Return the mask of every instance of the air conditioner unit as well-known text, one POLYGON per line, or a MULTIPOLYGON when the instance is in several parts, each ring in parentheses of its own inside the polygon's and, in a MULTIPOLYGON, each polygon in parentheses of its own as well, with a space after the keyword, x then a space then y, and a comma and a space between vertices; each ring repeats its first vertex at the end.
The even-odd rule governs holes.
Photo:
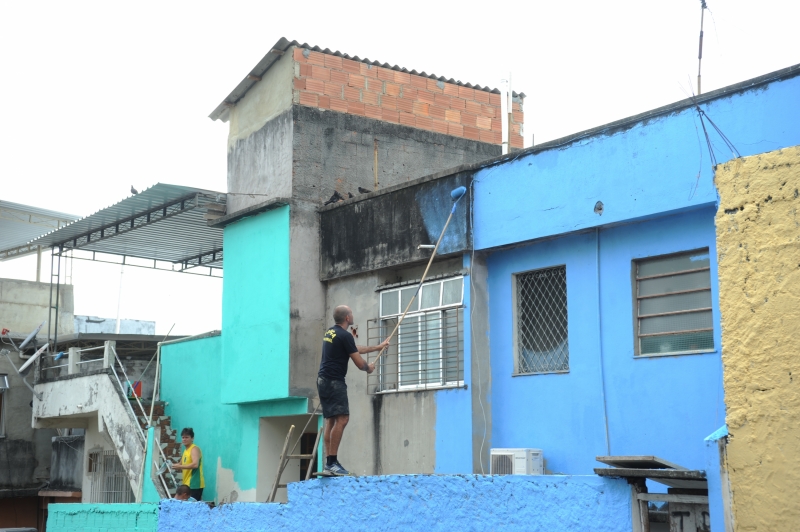
POLYGON ((543 458, 543 452, 541 449, 521 448, 494 448, 490 450, 490 474, 497 475, 544 475, 543 458))

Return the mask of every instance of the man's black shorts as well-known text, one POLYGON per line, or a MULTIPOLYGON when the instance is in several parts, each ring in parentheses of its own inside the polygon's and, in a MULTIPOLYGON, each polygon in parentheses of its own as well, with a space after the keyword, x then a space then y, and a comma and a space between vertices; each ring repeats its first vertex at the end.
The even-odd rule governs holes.
POLYGON ((346 383, 342 380, 329 379, 318 375, 317 386, 324 419, 340 415, 349 415, 349 407, 346 383))

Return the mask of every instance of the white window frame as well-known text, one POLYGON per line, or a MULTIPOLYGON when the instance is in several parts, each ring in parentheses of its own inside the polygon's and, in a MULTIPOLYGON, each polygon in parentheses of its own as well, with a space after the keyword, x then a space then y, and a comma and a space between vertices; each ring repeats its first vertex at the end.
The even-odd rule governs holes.
POLYGON ((6 436, 6 429, 5 425, 6 421, 6 406, 7 398, 4 393, 10 388, 7 374, 0 374, 0 439, 5 438, 6 436))
MULTIPOLYGON (((423 319, 435 313, 439 315, 439 319, 444 328, 445 312, 463 308, 464 294, 464 277, 460 275, 430 281, 422 284, 416 296, 417 310, 409 311, 401 325, 401 329, 408 327, 406 320, 416 317, 423 319), (461 284, 461 296, 458 302, 443 304, 444 290, 444 283, 459 280, 461 284), (437 305, 422 309, 422 295, 426 287, 439 284, 439 300, 437 305)), ((423 375, 434 370, 423 367, 424 362, 420 356, 418 360, 417 383, 400 385, 399 369, 401 364, 400 357, 400 332, 399 329, 394 342, 398 347, 397 357, 398 373, 397 390, 383 390, 378 393, 391 393, 401 391, 408 391, 460 387, 464 385, 463 378, 456 381, 447 381, 443 356, 445 349, 443 338, 439 337, 439 345, 438 349, 440 353, 438 368, 440 379, 438 384, 426 384, 423 375)), ((402 304, 401 292, 410 289, 417 290, 417 285, 408 285, 379 291, 379 320, 382 321, 400 317, 405 309, 402 304), (395 292, 399 295, 397 312, 384 312, 384 294, 395 292)), ((431 341, 420 337, 419 342, 420 346, 431 341)), ((421 354, 423 350, 421 346, 417 351, 421 354)), ((421 329, 418 334, 422 335, 421 329)), ((459 353, 463 358, 463 353, 459 353)))

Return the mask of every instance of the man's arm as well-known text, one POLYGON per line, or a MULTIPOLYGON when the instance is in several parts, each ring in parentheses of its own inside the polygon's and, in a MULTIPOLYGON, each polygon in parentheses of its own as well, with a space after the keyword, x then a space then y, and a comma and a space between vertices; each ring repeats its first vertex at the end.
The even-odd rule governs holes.
POLYGON ((376 346, 357 346, 357 352, 350 354, 350 357, 354 363, 360 370, 365 371, 370 374, 375 370, 375 363, 368 364, 360 355, 381 350, 389 346, 389 339, 376 346))
POLYGON ((184 465, 179 463, 175 464, 172 464, 172 468, 177 470, 196 469, 199 467, 199 463, 201 456, 200 450, 196 447, 193 447, 190 454, 192 461, 191 463, 184 465))
POLYGON ((358 352, 361 355, 381 350, 389 346, 389 339, 376 346, 357 346, 358 352))

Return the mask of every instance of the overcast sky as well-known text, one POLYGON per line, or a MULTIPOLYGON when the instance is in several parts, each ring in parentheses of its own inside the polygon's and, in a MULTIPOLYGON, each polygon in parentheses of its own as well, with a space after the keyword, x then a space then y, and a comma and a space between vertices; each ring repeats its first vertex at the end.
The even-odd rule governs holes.
MULTIPOLYGON (((627 0, 551 2, 314 2, 227 2, 0 2, 0 97, 5 109, 0 131, 0 199, 85 216, 127 197, 131 184, 140 190, 161 182, 225 191, 227 125, 206 118, 281 36, 470 83, 498 87, 511 71, 514 90, 525 93, 525 145, 550 140, 686 98, 696 80, 700 4, 698 0, 647 2, 627 0)), ((707 0, 711 13, 706 12, 703 69, 704 93, 800 62, 797 28, 800 6, 798 0, 707 0)), ((195 333, 220 327, 221 280, 127 268, 122 279, 121 317, 157 321, 157 332, 195 333)), ((75 313, 116 317, 120 276, 119 267, 74 261, 75 313)), ((0 277, 35 279, 35 257, 0 263, 0 277)))

